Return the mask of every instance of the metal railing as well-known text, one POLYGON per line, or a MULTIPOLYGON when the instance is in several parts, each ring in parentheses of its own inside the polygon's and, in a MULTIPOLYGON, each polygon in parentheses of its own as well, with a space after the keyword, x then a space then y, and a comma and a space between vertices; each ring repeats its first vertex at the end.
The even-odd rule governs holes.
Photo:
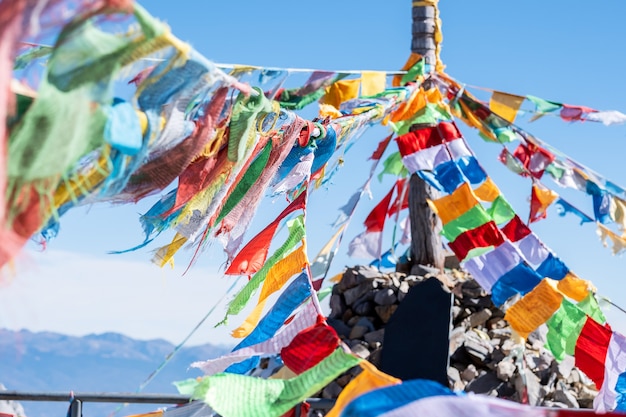
MULTIPOLYGON (((0 400, 50 402, 65 402, 70 401, 68 413, 68 417, 82 417, 82 403, 87 402, 110 403, 153 404, 186 404, 192 402, 189 396, 173 394, 129 393, 106 393, 84 392, 42 392, 14 391, 9 390, 5 391, 0 391, 0 400)), ((317 398, 310 398, 305 401, 311 405, 311 410, 330 410, 336 401, 332 400, 317 398)), ((295 413, 296 417, 300 417, 300 406, 295 406, 295 413)))

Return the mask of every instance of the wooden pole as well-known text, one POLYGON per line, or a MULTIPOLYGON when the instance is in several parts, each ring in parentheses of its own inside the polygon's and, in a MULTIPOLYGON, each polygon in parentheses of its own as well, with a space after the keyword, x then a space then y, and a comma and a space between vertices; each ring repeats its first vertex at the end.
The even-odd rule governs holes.
MULTIPOLYGON (((427 203, 427 199, 438 199, 438 193, 423 180, 414 173, 410 178, 409 201, 409 212, 412 236, 411 253, 411 265, 431 265, 443 271, 445 256, 440 236, 441 224, 438 218, 432 211, 427 203)), ((419 54, 423 57, 426 63, 432 71, 437 65, 437 44, 436 40, 437 22, 437 15, 436 4, 438 0, 429 1, 413 1, 412 12, 412 37, 411 48, 412 52, 419 54)), ((416 125, 411 126, 412 131, 431 126, 433 125, 416 125)))

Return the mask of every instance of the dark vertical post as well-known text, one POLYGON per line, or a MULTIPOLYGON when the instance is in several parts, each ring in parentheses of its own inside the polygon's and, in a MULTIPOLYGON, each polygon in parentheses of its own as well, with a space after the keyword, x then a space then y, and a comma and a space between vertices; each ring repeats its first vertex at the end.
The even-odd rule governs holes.
POLYGON ((69 407, 68 416, 69 417, 82 417, 82 401, 78 399, 74 398, 71 402, 69 407))
MULTIPOLYGON (((443 271, 445 257, 439 233, 441 226, 437 217, 432 211, 427 203, 427 199, 434 199, 438 197, 437 192, 418 176, 414 174, 410 178, 409 206, 412 238, 411 251, 413 265, 431 265, 443 271)), ((437 22, 437 10, 436 5, 438 0, 412 1, 412 36, 411 51, 424 57, 425 62, 432 72, 437 66, 437 44, 436 40, 437 22)), ((417 130, 427 126, 421 125, 413 125, 410 130, 417 130)))

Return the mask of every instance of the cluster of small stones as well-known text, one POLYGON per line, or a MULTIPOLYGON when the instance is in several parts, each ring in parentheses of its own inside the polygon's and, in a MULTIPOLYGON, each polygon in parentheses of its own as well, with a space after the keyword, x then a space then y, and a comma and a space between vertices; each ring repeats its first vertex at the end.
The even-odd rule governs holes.
MULTIPOLYGON (((504 312, 493 304, 489 295, 468 275, 455 268, 441 274, 437 269, 419 266, 413 268, 413 275, 400 272, 383 273, 369 266, 357 266, 346 270, 340 282, 334 286, 330 302, 331 311, 327 321, 355 354, 379 367, 386 324, 412 286, 427 278, 438 277, 454 295, 452 318, 453 327, 450 334, 450 359, 448 374, 450 388, 459 391, 471 392, 503 398, 522 403, 538 406, 566 408, 592 408, 597 391, 592 381, 576 368, 572 357, 567 357, 559 363, 544 346, 545 335, 539 330, 533 333, 524 341, 512 337, 512 330, 504 318, 504 312)), ((341 391, 361 370, 357 367, 343 374, 325 388, 318 396, 335 400, 341 391)))

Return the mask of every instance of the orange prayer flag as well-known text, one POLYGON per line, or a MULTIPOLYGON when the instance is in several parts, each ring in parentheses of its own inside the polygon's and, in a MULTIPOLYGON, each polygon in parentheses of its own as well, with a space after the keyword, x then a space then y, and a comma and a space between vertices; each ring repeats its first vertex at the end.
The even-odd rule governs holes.
POLYGON ((547 217, 547 209, 559 196, 557 193, 534 182, 532 188, 529 222, 532 223, 547 217))
POLYGON ((586 298, 590 290, 591 284, 587 281, 580 278, 571 272, 569 272, 563 279, 559 281, 556 288, 566 296, 574 300, 579 302, 586 298))
POLYGON ((375 389, 397 384, 401 383, 401 380, 382 372, 377 369, 370 363, 366 361, 362 361, 360 365, 364 370, 347 385, 342 390, 333 407, 326 415, 328 417, 338 417, 351 400, 359 396, 375 389))

